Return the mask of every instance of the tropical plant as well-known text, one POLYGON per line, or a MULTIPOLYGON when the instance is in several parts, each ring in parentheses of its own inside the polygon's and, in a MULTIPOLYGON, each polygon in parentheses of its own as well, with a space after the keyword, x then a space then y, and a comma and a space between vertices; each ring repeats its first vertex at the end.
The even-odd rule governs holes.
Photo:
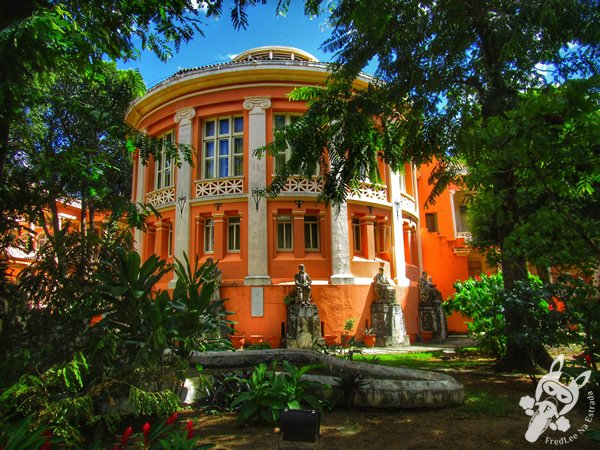
POLYGON ((278 371, 278 364, 275 360, 269 369, 266 363, 262 363, 257 366, 249 379, 241 379, 240 381, 247 384, 249 390, 240 394, 236 397, 231 406, 238 409, 238 419, 239 423, 262 422, 269 424, 276 424, 279 418, 279 412, 285 408, 300 409, 303 404, 307 404, 312 408, 320 410, 324 407, 325 403, 314 395, 312 387, 314 383, 300 379, 303 375, 314 369, 322 367, 318 365, 310 365, 297 368, 284 360, 282 364, 283 371, 278 371))
POLYGON ((516 309, 522 309, 535 313, 530 315, 528 326, 520 329, 517 335, 511 335, 512 339, 519 340, 539 340, 540 345, 545 344, 555 344, 567 338, 569 315, 559 312, 552 299, 553 295, 549 285, 544 286, 538 277, 530 275, 528 283, 519 283, 511 290, 505 289, 503 285, 502 274, 487 275, 483 274, 475 279, 471 278, 465 281, 459 281, 454 284, 456 292, 443 306, 447 313, 458 312, 471 320, 467 325, 469 334, 477 339, 481 348, 499 358, 505 354, 506 350, 507 335, 504 308, 509 307, 516 309))
MULTIPOLYGON (((78 352, 73 360, 65 364, 56 364, 40 375, 27 374, 22 376, 18 381, 0 394, 0 406, 4 413, 14 416, 12 420, 7 420, 6 426, 15 430, 15 438, 24 422, 14 421, 14 417, 26 417, 27 426, 37 430, 52 429, 54 435, 60 438, 68 446, 80 445, 83 441, 82 429, 99 421, 100 418, 94 409, 92 397, 84 386, 84 379, 89 369, 88 362, 82 354, 78 352)), ((31 436, 37 436, 35 431, 31 436)))
POLYGON ((103 319, 90 330, 95 337, 93 357, 96 362, 97 375, 107 391, 105 395, 128 396, 137 414, 163 414, 178 404, 175 394, 182 386, 186 373, 191 368, 190 360, 191 352, 200 349, 205 342, 219 341, 218 335, 226 326, 222 301, 211 301, 214 285, 214 264, 207 262, 199 267, 197 258, 193 269, 185 256, 185 262, 177 261, 174 270, 178 277, 172 297, 165 291, 156 291, 155 286, 171 269, 167 263, 154 255, 142 263, 139 254, 118 249, 119 277, 98 273, 98 279, 103 282, 98 288, 107 305, 106 310, 97 312, 103 314, 103 319))
POLYGON ((36 449, 47 449, 51 448, 51 443, 58 444, 61 440, 52 436, 51 430, 43 427, 33 427, 34 416, 30 415, 16 421, 8 421, 0 420, 0 445, 2 449, 7 450, 36 449))

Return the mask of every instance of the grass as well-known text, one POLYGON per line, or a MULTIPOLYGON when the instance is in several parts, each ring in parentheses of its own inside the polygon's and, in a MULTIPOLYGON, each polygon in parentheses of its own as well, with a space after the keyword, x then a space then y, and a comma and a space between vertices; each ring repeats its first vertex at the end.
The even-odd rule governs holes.
POLYGON ((476 417, 484 417, 488 418, 493 417, 497 418, 518 416, 522 411, 516 402, 512 399, 491 392, 479 390, 477 391, 465 392, 465 397, 464 404, 456 408, 452 411, 452 415, 457 418, 476 417))
POLYGON ((404 367, 423 370, 442 371, 449 369, 456 370, 463 370, 480 369, 493 364, 493 359, 481 353, 479 349, 471 347, 457 350, 456 356, 449 359, 442 351, 411 353, 384 354, 374 357, 370 355, 355 355, 354 361, 377 364, 395 367, 404 367))

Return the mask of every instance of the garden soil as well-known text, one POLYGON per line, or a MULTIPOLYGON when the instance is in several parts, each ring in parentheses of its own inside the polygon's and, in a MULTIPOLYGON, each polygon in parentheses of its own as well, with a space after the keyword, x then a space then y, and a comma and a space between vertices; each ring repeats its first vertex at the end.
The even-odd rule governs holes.
MULTIPOLYGON (((522 396, 534 394, 534 383, 525 376, 495 374, 488 368, 472 370, 455 370, 443 372, 453 376, 465 385, 466 403, 461 406, 435 410, 400 410, 346 409, 338 406, 334 411, 322 413, 321 436, 318 446, 292 443, 281 443, 282 448, 318 448, 326 450, 346 450, 443 449, 447 450, 494 449, 542 449, 555 448, 592 449, 600 447, 577 433, 576 429, 583 425, 588 412, 581 408, 568 413, 572 426, 568 432, 546 432, 533 444, 526 441, 524 437, 530 418, 519 406, 519 401, 522 396), (578 437, 569 444, 554 444, 546 439, 574 435, 578 437)), ((201 443, 213 443, 218 450, 249 449, 277 449, 277 435, 272 427, 262 426, 237 426, 234 414, 205 415, 192 411, 187 417, 194 420, 201 443)), ((591 425, 600 429, 600 410, 591 425)))

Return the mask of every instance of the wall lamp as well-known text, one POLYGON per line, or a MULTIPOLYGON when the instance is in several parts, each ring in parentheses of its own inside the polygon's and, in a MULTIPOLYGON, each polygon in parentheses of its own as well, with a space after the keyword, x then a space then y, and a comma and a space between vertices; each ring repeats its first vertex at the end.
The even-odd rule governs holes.
POLYGON ((401 209, 401 205, 400 201, 396 200, 394 202, 395 212, 396 210, 396 216, 398 220, 400 216, 399 215, 401 209))
POLYGON ((372 206, 367 206, 368 210, 369 210, 369 214, 372 215, 374 207, 372 206))
POLYGON ((215 210, 219 211, 220 207, 224 204, 220 202, 216 202, 218 203, 214 203, 213 206, 217 209, 215 210))
POLYGON ((177 201, 180 213, 180 217, 184 216, 183 215, 184 208, 187 201, 187 197, 184 195, 181 196, 177 198, 179 199, 177 201))
POLYGON ((302 200, 296 200, 295 203, 299 209, 300 209, 302 205, 305 202, 302 200))
POLYGON ((252 198, 253 198, 255 202, 256 209, 258 211, 261 198, 265 195, 266 191, 266 189, 253 188, 251 192, 252 198))

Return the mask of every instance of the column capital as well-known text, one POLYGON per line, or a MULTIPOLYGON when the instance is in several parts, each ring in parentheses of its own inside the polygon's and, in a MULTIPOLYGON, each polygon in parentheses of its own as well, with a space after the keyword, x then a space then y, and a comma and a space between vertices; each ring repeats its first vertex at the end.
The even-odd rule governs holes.
POLYGON ((256 97, 245 97, 243 104, 243 108, 250 111, 250 114, 263 114, 265 110, 271 107, 271 101, 269 97, 256 97))
POLYGON ((189 125, 196 114, 194 107, 189 107, 177 111, 174 116, 174 121, 180 124, 180 126, 189 125))

